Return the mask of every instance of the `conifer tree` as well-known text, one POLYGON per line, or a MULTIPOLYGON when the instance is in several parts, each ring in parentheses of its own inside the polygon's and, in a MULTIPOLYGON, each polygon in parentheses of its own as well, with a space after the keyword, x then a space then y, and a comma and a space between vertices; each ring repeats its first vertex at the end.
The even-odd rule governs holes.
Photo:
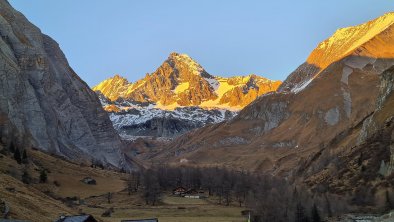
POLYGON ((296 207, 296 209, 295 222, 309 222, 309 220, 305 212, 305 208, 303 207, 301 203, 298 203, 296 207))
POLYGON ((9 147, 9 151, 12 153, 15 153, 15 146, 13 142, 11 142, 9 147))
POLYGON ((319 212, 317 208, 316 204, 314 204, 311 212, 311 216, 312 222, 321 222, 321 220, 319 212))
POLYGON ((22 160, 20 152, 18 148, 16 148, 14 152, 14 159, 18 162, 16 163, 21 164, 22 162, 22 160))
POLYGON ((47 181, 47 173, 45 169, 44 169, 42 170, 41 170, 39 179, 40 181, 40 183, 46 183, 47 181))
POLYGON ((26 164, 28 161, 27 152, 25 148, 22 155, 22 163, 26 164))
POLYGON ((386 190, 385 199, 386 197, 385 205, 386 211, 389 211, 393 209, 393 205, 391 201, 389 192, 390 191, 386 190))
POLYGON ((26 169, 23 173, 22 178, 22 182, 26 184, 30 184, 31 180, 31 178, 28 172, 27 171, 26 169))

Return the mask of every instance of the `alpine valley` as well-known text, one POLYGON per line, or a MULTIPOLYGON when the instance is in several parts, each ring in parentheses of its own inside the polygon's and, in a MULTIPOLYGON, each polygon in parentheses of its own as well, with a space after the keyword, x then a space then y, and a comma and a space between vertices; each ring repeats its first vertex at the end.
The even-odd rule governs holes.
POLYGON ((126 78, 116 75, 91 88, 72 69, 57 42, 31 23, 6 0, 0 0, 0 221, 68 222, 158 221, 255 222, 303 222, 394 221, 394 11, 362 24, 339 29, 315 48, 306 60, 282 82, 265 78, 255 74, 226 77, 212 75, 188 55, 174 52, 152 73, 135 82, 129 82, 126 78))

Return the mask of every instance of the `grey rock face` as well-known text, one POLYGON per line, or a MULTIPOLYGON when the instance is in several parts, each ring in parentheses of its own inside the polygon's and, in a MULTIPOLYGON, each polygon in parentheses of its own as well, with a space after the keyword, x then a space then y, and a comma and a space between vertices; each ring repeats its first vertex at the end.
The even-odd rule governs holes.
POLYGON ((262 120, 263 122, 261 126, 250 130, 256 135, 260 135, 272 129, 277 127, 281 122, 289 117, 290 113, 288 107, 289 102, 292 95, 288 94, 280 93, 271 93, 263 96, 257 99, 247 107, 239 113, 239 115, 232 121, 245 120, 262 120))
POLYGON ((218 142, 213 145, 216 146, 221 146, 238 145, 243 145, 248 143, 250 142, 241 137, 237 136, 233 137, 227 137, 218 141, 218 142))
POLYGON ((338 107, 334 107, 336 108, 332 108, 326 112, 324 117, 325 121, 328 125, 332 126, 337 124, 340 118, 340 115, 338 107))
MULTIPOLYGON (((393 107, 385 107, 385 105, 390 104, 390 97, 393 93, 394 89, 394 66, 388 69, 382 74, 380 84, 380 93, 376 103, 376 108, 375 112, 364 121, 362 128, 359 135, 357 139, 358 146, 364 142, 380 129, 382 124, 377 121, 377 119, 380 111, 386 108, 386 114, 380 114, 383 116, 387 115, 390 116, 390 111, 392 112, 393 107)), ((391 114, 391 118, 393 118, 392 116, 391 114)))
POLYGON ((71 159, 80 159, 93 158, 101 161, 108 166, 125 166, 125 162, 120 150, 122 144, 106 113, 102 108, 96 95, 77 75, 70 67, 64 55, 56 42, 49 37, 42 34, 40 30, 29 22, 22 14, 13 9, 7 1, 1 0, 0 5, 0 122, 0 133, 3 140, 13 140, 21 144, 27 144, 40 149, 65 156, 71 159))
POLYGON ((294 71, 290 74, 278 89, 278 92, 286 92, 290 91, 296 87, 297 85, 301 85, 306 82, 317 73, 320 71, 320 68, 312 64, 306 62, 301 65, 294 71))
POLYGON ((155 117, 143 123, 132 125, 128 125, 124 126, 120 129, 121 133, 128 135, 143 136, 174 137, 182 134, 196 128, 202 127, 204 123, 196 122, 190 122, 180 119, 169 117, 155 117))
POLYGON ((384 73, 383 74, 381 78, 381 82, 380 95, 377 102, 377 109, 380 110, 383 108, 385 102, 387 102, 389 95, 391 95, 393 93, 394 89, 394 66, 393 66, 384 73))

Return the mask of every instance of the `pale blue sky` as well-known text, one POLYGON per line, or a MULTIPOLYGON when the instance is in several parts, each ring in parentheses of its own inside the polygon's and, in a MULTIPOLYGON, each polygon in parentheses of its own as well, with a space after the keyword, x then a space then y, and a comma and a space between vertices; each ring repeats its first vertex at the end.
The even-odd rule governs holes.
POLYGON ((310 0, 282 0, 268 1, 258 0, 252 1, 242 0, 168 0, 164 1, 142 0, 29 0, 10 0, 11 4, 44 32, 56 40, 60 45, 73 69, 91 86, 117 73, 126 77, 131 81, 137 80, 154 71, 168 56, 170 52, 186 53, 196 60, 211 74, 224 76, 243 75, 254 73, 273 79, 283 80, 292 71, 303 62, 318 43, 328 37, 338 28, 359 24, 394 10, 394 0, 328 0, 324 1, 310 0))

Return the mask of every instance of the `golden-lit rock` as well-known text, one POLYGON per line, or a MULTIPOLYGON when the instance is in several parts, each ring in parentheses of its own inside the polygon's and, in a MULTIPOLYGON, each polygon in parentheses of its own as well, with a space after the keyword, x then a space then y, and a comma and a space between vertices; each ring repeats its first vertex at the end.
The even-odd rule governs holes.
MULTIPOLYGON (((362 24, 345 28, 339 29, 329 38, 320 43, 311 53, 305 63, 298 67, 295 71, 290 74, 277 91, 283 92, 287 91, 298 92, 307 86, 311 81, 322 73, 322 71, 332 64, 345 58, 345 57, 354 56, 361 57, 357 61, 353 61, 349 66, 353 68, 362 68, 367 58, 368 59, 390 59, 394 58, 394 12, 387 13, 380 17, 362 24)), ((380 65, 377 65, 378 70, 380 65)))
POLYGON ((106 80, 102 82, 98 85, 93 88, 94 91, 99 91, 106 96, 109 100, 113 101, 123 96, 124 93, 130 85, 128 81, 124 78, 118 75, 115 75, 115 76, 106 80))
POLYGON ((114 101, 120 98, 128 101, 148 103, 155 103, 157 108, 172 110, 177 107, 198 106, 204 108, 222 108, 238 110, 244 107, 254 100, 259 96, 269 92, 275 91, 281 83, 280 81, 273 81, 256 75, 240 76, 226 78, 211 75, 205 71, 203 67, 185 54, 171 53, 167 60, 152 74, 147 74, 144 78, 133 83, 129 83, 126 79, 117 75, 114 77, 106 80, 92 89, 101 93, 110 100, 114 101))
POLYGON ((394 39, 393 35, 394 12, 392 12, 370 21, 359 25, 338 29, 331 37, 320 43, 316 49, 311 53, 307 60, 308 63, 323 69, 332 63, 352 54, 376 58, 394 58, 394 39))

